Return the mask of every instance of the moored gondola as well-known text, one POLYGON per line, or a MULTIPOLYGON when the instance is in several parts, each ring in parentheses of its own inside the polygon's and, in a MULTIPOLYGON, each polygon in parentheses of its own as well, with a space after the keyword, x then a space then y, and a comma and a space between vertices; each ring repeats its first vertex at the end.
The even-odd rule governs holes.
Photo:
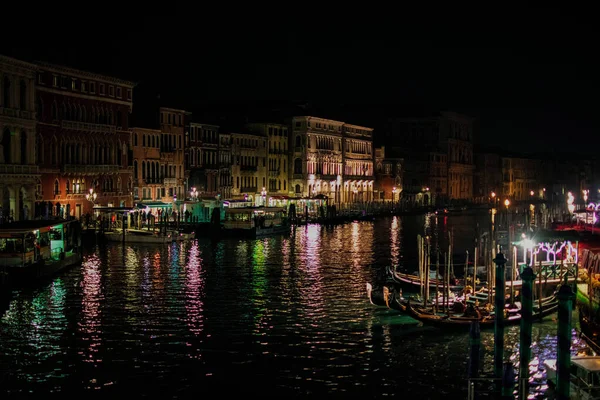
MULTIPOLYGON (((468 330, 472 322, 478 321, 481 329, 486 329, 493 328, 495 323, 495 316, 493 312, 489 313, 484 313, 473 307, 469 308, 465 313, 450 315, 430 312, 428 309, 424 309, 410 303, 406 307, 406 312, 413 318, 425 324, 447 330, 453 329, 464 330, 468 330)), ((541 310, 538 307, 534 307, 533 314, 533 321, 538 321, 556 312, 558 308, 558 300, 553 296, 543 300, 541 310)), ((504 325, 508 326, 520 324, 521 318, 520 309, 510 309, 505 309, 507 314, 504 320, 504 325)))

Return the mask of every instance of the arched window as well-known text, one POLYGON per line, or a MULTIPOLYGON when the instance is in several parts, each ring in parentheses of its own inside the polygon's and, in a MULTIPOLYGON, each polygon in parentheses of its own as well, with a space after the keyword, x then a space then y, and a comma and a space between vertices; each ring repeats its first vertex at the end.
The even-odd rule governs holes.
POLYGON ((300 194, 301 192, 301 188, 299 184, 298 183, 295 187, 295 192, 296 194, 300 194))
POLYGON ((51 106, 51 114, 52 120, 58 120, 58 113, 57 106, 56 102, 53 102, 51 106))
POLYGON ((59 188, 59 182, 57 178, 54 183, 54 194, 56 195, 60 193, 59 188))
POLYGON ((4 133, 3 131, 2 141, 4 160, 5 163, 8 164, 12 163, 11 150, 11 134, 7 127, 6 129, 5 127, 4 133))
POLYGON ((27 86, 24 80, 20 81, 19 93, 20 109, 22 110, 26 110, 27 108, 27 86))
POLYGON ((28 143, 27 132, 23 131, 21 131, 21 164, 28 164, 28 151, 27 147, 28 143))
POLYGON ((283 183, 283 189, 284 191, 287 190, 286 187, 286 180, 284 180, 283 183))
POLYGON ((133 135, 134 146, 138 146, 138 135, 139 134, 135 133, 133 135))
POLYGON ((296 158, 294 162, 294 174, 302 174, 302 161, 300 158, 296 158))
POLYGON ((146 177, 145 162, 146 161, 142 161, 141 165, 142 169, 142 178, 144 181, 146 177))
POLYGON ((135 180, 139 179, 138 174, 138 161, 136 160, 135 159, 133 163, 134 171, 133 176, 135 180))
POLYGON ((6 108, 10 108, 11 104, 10 100, 10 88, 11 84, 10 79, 6 76, 4 77, 3 90, 3 102, 4 100, 3 106, 6 108))
POLYGON ((70 182, 67 178, 65 187, 66 191, 66 194, 69 194, 70 192, 70 182))
POLYGON ((142 146, 145 147, 146 147, 146 136, 145 134, 141 137, 143 138, 142 142, 142 146))

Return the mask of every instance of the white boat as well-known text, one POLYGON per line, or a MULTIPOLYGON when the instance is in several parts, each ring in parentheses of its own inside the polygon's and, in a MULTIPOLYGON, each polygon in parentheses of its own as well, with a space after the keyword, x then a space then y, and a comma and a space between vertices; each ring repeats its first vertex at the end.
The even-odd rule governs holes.
POLYGON ((284 207, 231 207, 225 209, 225 215, 223 223, 223 234, 226 236, 245 236, 257 238, 271 235, 288 233, 290 229, 285 213, 284 207))
POLYGON ((0 225, 0 271, 5 275, 2 279, 5 283, 14 284, 27 283, 39 278, 45 278, 67 267, 80 263, 82 259, 81 248, 81 224, 75 220, 34 220, 32 221, 21 221, 8 224, 0 225))
POLYGON ((157 231, 137 230, 133 229, 126 229, 124 236, 121 229, 113 231, 105 232, 103 233, 105 240, 113 242, 138 243, 158 244, 184 241, 192 239, 195 237, 195 233, 184 233, 176 231, 169 231, 165 234, 157 231))
MULTIPOLYGON (((573 400, 585 400, 600 399, 600 356, 576 356, 571 358, 570 385, 570 398, 573 400)), ((556 387, 557 374, 556 359, 551 359, 543 361, 545 367, 548 382, 556 387)))

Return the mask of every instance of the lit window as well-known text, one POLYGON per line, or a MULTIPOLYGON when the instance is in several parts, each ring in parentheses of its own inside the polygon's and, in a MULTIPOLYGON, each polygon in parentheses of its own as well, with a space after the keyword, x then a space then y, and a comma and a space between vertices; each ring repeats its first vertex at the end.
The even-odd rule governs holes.
POLYGON ((84 94, 87 90, 87 85, 85 81, 82 81, 81 84, 81 92, 84 92, 84 94))
POLYGON ((53 78, 53 87, 58 87, 58 76, 54 75, 53 78))

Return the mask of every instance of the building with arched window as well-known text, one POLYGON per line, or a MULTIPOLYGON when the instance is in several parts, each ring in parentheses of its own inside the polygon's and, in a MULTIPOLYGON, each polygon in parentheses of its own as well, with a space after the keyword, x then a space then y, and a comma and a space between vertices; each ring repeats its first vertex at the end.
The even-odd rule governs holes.
POLYGON ((292 130, 290 141, 294 146, 290 150, 290 182, 296 196, 307 197, 313 197, 318 195, 327 196, 331 204, 370 202, 374 200, 373 195, 374 184, 372 128, 347 124, 343 122, 308 116, 301 116, 292 118, 292 130))
POLYGON ((40 191, 40 179, 39 170, 36 164, 36 108, 34 86, 37 66, 32 64, 0 55, 0 209, 0 223, 10 220, 14 221, 33 218, 35 210, 35 201, 40 191))
POLYGON ((120 79, 51 64, 39 63, 36 84, 37 103, 42 105, 38 111, 38 136, 41 142, 37 151, 42 183, 42 196, 40 204, 61 204, 60 210, 66 210, 63 217, 78 217, 93 212, 93 206, 132 206, 132 180, 133 156, 128 118, 132 110, 132 94, 134 83, 120 79), (97 193, 95 202, 88 201, 85 196, 91 189, 97 193), (57 190, 55 181, 59 182, 57 190))

